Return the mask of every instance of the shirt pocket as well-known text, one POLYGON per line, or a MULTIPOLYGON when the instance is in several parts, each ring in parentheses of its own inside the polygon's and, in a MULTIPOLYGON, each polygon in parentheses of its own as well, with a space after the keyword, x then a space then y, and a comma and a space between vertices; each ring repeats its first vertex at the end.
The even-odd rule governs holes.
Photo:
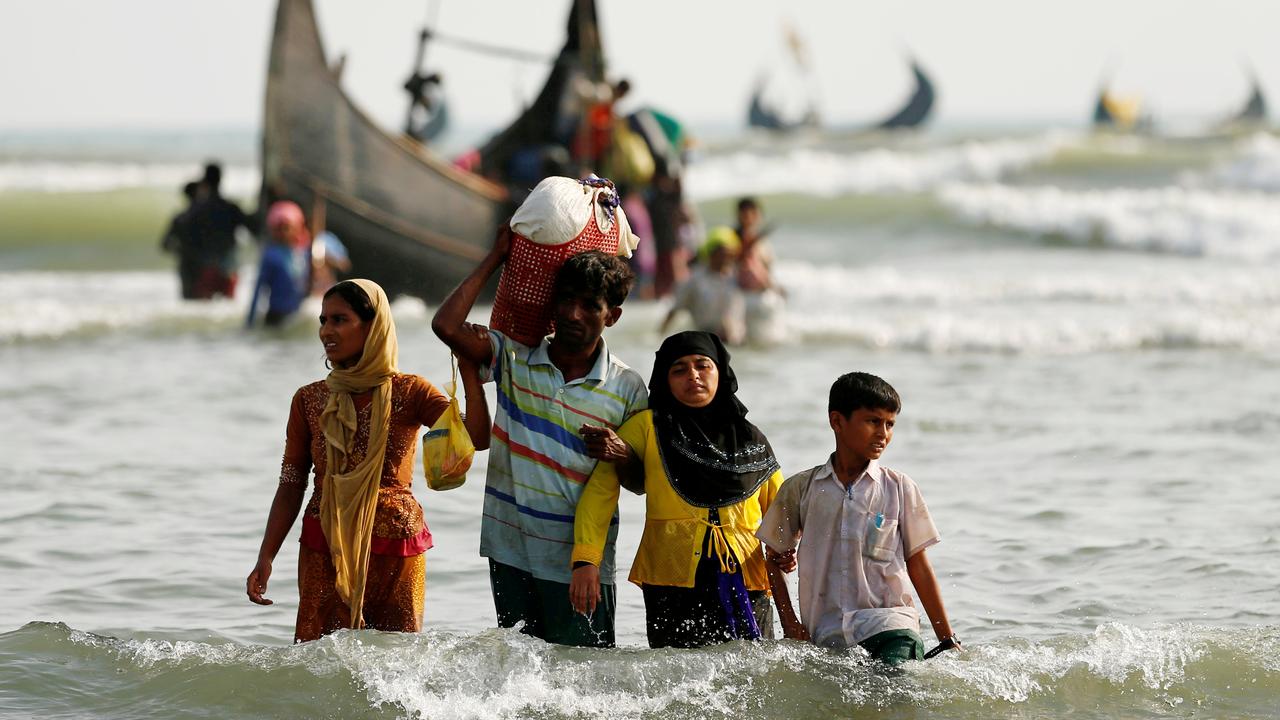
POLYGON ((866 518, 866 531, 863 544, 863 555, 871 560, 882 561, 894 560, 899 543, 898 520, 871 514, 866 518))

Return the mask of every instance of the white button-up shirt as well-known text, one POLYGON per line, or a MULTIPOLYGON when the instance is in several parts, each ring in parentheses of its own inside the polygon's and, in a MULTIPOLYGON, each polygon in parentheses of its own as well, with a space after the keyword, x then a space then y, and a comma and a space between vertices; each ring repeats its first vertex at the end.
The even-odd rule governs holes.
POLYGON ((878 633, 896 629, 910 629, 919 632, 920 620, 913 601, 905 559, 941 540, 918 487, 906 474, 889 469, 872 460, 859 478, 846 488, 837 478, 831 459, 825 464, 795 475, 786 480, 762 521, 757 536, 777 552, 785 552, 798 547, 799 607, 802 622, 817 645, 850 647, 878 633))

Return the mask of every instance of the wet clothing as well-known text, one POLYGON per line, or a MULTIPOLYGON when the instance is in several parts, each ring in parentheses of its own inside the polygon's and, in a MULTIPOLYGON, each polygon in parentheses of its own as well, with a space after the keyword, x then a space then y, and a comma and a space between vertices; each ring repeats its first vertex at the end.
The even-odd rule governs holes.
MULTIPOLYGON (((370 557, 368 582, 365 587, 362 612, 366 628, 398 632, 418 632, 422 628, 425 599, 425 554, 406 556, 375 554, 370 557)), ((317 550, 304 543, 300 547, 298 574, 299 604, 295 633, 295 642, 314 640, 343 628, 351 627, 349 608, 340 599, 335 589, 336 573, 328 548, 317 550)))
POLYGON ((907 629, 898 629, 880 632, 860 642, 859 646, 865 650, 874 658, 890 665, 897 665, 909 660, 923 660, 925 651, 923 640, 917 632, 907 629))
POLYGON ((251 219, 235 204, 220 196, 216 195, 193 205, 190 219, 191 243, 192 254, 200 269, 195 289, 195 297, 205 299, 220 295, 233 296, 235 288, 237 271, 235 254, 236 242, 236 229, 240 227, 251 229, 251 219))
POLYGON ((694 267, 687 279, 676 288, 673 299, 673 310, 687 310, 696 329, 717 334, 730 344, 737 344, 743 341, 746 333, 745 320, 745 300, 744 295, 733 276, 714 272, 701 263, 694 267))
MULTIPOLYGON (((523 620, 527 631, 552 642, 597 645, 596 634, 612 639, 612 611, 595 619, 590 637, 575 635, 565 620, 574 616, 568 593, 571 574, 575 508, 597 461, 586 454, 586 445, 579 432, 583 423, 614 429, 647 405, 647 395, 642 378, 610 353, 603 340, 594 365, 584 377, 566 382, 548 355, 549 337, 536 346, 526 346, 499 332, 490 330, 493 360, 483 374, 498 386, 482 516, 480 554, 493 562, 528 574, 532 580, 557 584, 564 592, 542 594, 548 602, 511 604, 499 596, 500 586, 493 585, 500 622, 523 620)), ((601 584, 612 589, 617 518, 607 519, 600 547, 601 584)))
MULTIPOLYGON (((638 585, 660 585, 689 588, 694 586, 698 567, 709 535, 720 534, 724 540, 723 548, 730 553, 734 564, 740 564, 745 588, 764 592, 769 586, 763 555, 755 532, 783 481, 781 471, 776 471, 750 496, 739 503, 716 509, 719 530, 711 530, 710 510, 689 504, 676 491, 667 478, 658 447, 651 411, 643 411, 616 430, 619 436, 641 460, 644 468, 646 512, 645 526, 628 580, 638 585)), ((620 493, 617 470, 612 463, 599 463, 578 504, 572 560, 599 564, 604 553, 605 541, 613 536, 612 522, 620 493)))
POLYGON ((850 647, 887 630, 909 630, 919 634, 920 618, 914 603, 905 560, 941 540, 917 485, 907 475, 882 466, 873 459, 860 476, 846 488, 837 478, 831 460, 824 464, 792 476, 783 484, 760 525, 759 538, 778 553, 798 548, 800 618, 817 645, 850 647))
POLYGON ((254 324, 263 294, 267 295, 265 325, 278 324, 298 310, 309 289, 310 248, 289 247, 272 241, 264 247, 248 315, 248 325, 254 324))
MULTIPOLYGON (((421 572, 397 561, 422 555, 432 544, 431 534, 412 490, 419 427, 432 425, 448 405, 448 397, 419 376, 397 373, 392 376, 389 423, 372 530, 371 557, 364 596, 366 624, 370 622, 370 615, 389 612, 368 606, 367 602, 387 592, 387 581, 399 588, 381 603, 405 608, 406 593, 422 594, 421 572), (401 574, 417 572, 417 589, 378 574, 391 566, 402 568, 401 574), (397 562, 379 560, 379 556, 396 558, 397 562)), ((306 482, 310 470, 314 468, 314 490, 303 514, 301 545, 327 558, 330 550, 319 518, 327 469, 327 443, 321 424, 321 414, 329 400, 330 391, 324 380, 301 387, 295 394, 290 410, 280 483, 306 482)), ((316 638, 316 628, 327 628, 334 612, 326 595, 333 592, 333 566, 311 557, 314 582, 303 583, 304 573, 300 567, 300 604, 296 636, 300 641, 316 638), (328 586, 315 578, 327 578, 328 586)), ((371 398, 369 393, 352 397, 356 410, 356 432, 348 460, 357 465, 367 454, 371 420, 371 398)), ((417 624, 380 628, 414 631, 420 627, 421 603, 418 599, 417 624)), ((413 614, 399 613, 403 619, 413 614)))
POLYGON ((646 584, 641 586, 645 604, 647 638, 651 648, 673 647, 680 648, 693 648, 740 639, 760 639, 761 633, 754 611, 752 594, 745 588, 740 571, 724 572, 708 546, 697 565, 694 586, 688 588, 646 584))
POLYGON ((613 647, 615 643, 614 623, 616 607, 616 594, 614 585, 601 583, 600 589, 601 596, 594 612, 588 617, 576 612, 567 600, 570 588, 568 584, 538 579, 525 571, 490 560, 490 580, 499 627, 513 627, 523 621, 522 632, 557 644, 586 647, 613 647))

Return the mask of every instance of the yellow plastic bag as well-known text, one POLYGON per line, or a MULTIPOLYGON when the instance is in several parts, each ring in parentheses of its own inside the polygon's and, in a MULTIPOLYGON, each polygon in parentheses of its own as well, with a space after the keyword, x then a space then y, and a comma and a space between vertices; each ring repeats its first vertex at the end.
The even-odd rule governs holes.
POLYGON ((422 442, 424 471, 428 487, 440 491, 452 489, 461 486, 465 481, 467 472, 471 466, 474 454, 474 447, 464 423, 456 393, 457 383, 456 359, 453 365, 453 381, 446 387, 451 402, 428 432, 423 435, 422 442))

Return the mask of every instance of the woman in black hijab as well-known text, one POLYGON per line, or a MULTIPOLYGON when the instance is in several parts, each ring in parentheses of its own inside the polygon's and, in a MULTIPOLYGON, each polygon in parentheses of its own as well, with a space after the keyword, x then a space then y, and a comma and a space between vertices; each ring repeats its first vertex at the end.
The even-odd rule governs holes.
MULTIPOLYGON (((747 409, 736 397, 737 383, 724 346, 716 335, 704 332, 681 332, 666 339, 657 353, 650 383, 650 409, 634 415, 616 433, 643 466, 647 521, 629 579, 642 588, 646 606, 648 640, 651 647, 696 647, 730 640, 759 638, 762 632, 753 613, 751 595, 764 596, 769 582, 755 529, 784 479, 766 437, 746 419, 747 409)), ((619 496, 618 468, 602 461, 593 473, 577 506, 571 599, 578 612, 591 612, 598 597, 599 566, 619 496)))

